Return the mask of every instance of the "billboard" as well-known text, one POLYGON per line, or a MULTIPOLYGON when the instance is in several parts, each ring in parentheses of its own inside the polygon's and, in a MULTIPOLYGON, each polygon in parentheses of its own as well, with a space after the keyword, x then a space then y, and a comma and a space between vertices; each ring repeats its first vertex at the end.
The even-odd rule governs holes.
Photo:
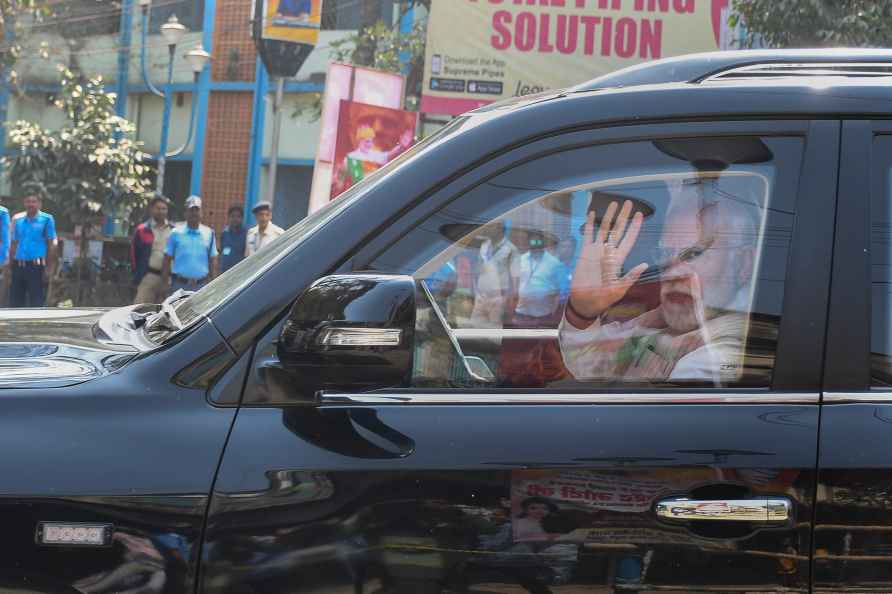
POLYGON ((429 24, 421 112, 456 115, 494 101, 575 85, 622 68, 646 61, 688 53, 718 50, 729 46, 727 21, 729 0, 554 0, 536 3, 501 0, 452 0, 432 3, 429 24))
POLYGON ((369 174, 386 164, 410 147, 413 143, 417 118, 415 113, 406 111, 342 100, 340 106, 337 128, 337 138, 330 196, 333 199, 369 174))
POLYGON ((276 40, 313 45, 317 43, 321 22, 321 6, 322 0, 265 0, 263 4, 264 17, 261 34, 262 39, 276 40))
POLYGON ((397 74, 344 64, 330 63, 328 69, 322 105, 320 138, 317 149, 309 207, 309 213, 313 213, 330 201, 341 104, 342 100, 399 110, 402 106, 405 86, 405 77, 397 74))

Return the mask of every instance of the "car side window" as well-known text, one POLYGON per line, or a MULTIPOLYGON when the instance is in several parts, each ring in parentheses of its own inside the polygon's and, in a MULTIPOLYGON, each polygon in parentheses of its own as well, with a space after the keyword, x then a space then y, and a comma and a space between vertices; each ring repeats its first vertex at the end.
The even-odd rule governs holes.
POLYGON ((892 230, 892 137, 880 136, 875 141, 874 151, 876 155, 875 163, 880 165, 874 169, 874 175, 880 176, 880 192, 872 191, 870 214, 871 246, 871 385, 878 387, 892 387, 892 242, 890 242, 890 230, 892 230))
POLYGON ((780 323, 786 270, 796 208, 795 200, 803 146, 801 138, 740 136, 639 141, 572 149, 527 162, 470 190, 412 229, 374 260, 371 267, 382 272, 414 275, 419 285, 414 382, 418 388, 673 387, 770 387, 780 323))

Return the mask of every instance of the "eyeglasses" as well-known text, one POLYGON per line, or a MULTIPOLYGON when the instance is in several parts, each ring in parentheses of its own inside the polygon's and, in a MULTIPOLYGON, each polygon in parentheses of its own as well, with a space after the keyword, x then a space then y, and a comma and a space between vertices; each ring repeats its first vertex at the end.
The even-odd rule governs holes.
POLYGON ((715 244, 715 238, 708 238, 688 247, 682 249, 674 248, 659 245, 652 247, 652 262, 659 263, 664 266, 685 262, 689 262, 701 256, 715 244))
POLYGON ((639 278, 638 282, 652 282, 672 267, 681 263, 694 261, 712 248, 716 238, 712 237, 698 242, 693 245, 683 249, 671 248, 660 245, 654 246, 651 250, 650 265, 639 278))

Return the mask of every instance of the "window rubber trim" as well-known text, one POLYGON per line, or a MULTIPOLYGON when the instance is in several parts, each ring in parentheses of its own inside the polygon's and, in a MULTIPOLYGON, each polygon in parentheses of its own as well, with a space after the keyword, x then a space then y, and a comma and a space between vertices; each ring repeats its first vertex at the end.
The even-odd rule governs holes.
MULTIPOLYGON (((336 406, 421 405, 554 405, 579 404, 583 405, 672 404, 766 404, 817 405, 820 401, 820 393, 614 393, 546 393, 442 392, 427 393, 407 392, 353 394, 322 392, 317 399, 321 406, 336 406)), ((892 400, 892 394, 887 396, 892 400)))

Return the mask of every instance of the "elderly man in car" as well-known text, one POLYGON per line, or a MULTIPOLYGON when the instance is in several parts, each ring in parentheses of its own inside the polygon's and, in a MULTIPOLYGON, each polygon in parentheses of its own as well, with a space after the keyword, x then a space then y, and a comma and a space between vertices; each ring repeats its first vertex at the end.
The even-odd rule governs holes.
POLYGON ((643 223, 643 214, 634 211, 632 201, 626 201, 620 209, 616 201, 609 205, 596 232, 595 213, 589 211, 584 233, 584 245, 573 275, 570 295, 560 330, 560 345, 565 366, 576 379, 634 383, 695 382, 718 386, 736 382, 742 371, 756 257, 758 223, 748 207, 726 197, 711 197, 710 181, 699 180, 697 184, 675 187, 659 242, 660 262, 648 272, 649 264, 638 264, 623 274, 623 264, 635 244, 643 223), (659 282, 659 306, 624 323, 607 319, 611 307, 621 301, 645 272, 659 282))

